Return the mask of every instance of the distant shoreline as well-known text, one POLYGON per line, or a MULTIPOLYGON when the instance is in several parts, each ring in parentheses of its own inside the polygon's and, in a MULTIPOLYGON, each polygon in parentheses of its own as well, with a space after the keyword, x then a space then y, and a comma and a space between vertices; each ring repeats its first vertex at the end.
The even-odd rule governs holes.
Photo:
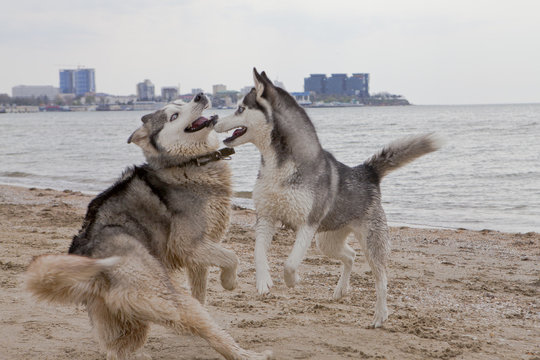
MULTIPOLYGON (((410 103, 404 104, 391 103, 379 104, 337 104, 333 105, 329 104, 317 105, 302 105, 302 107, 306 109, 329 108, 339 108, 337 109, 348 107, 352 108, 365 107, 375 108, 378 107, 391 107, 414 106, 446 106, 451 107, 466 106, 470 106, 474 107, 479 106, 508 106, 514 105, 516 106, 531 105, 535 106, 540 104, 536 102, 527 102, 523 103, 506 103, 484 104, 480 103, 476 104, 414 104, 410 103)), ((49 111, 40 110, 38 106, 24 106, 2 107, 0 104, 0 115, 4 114, 25 113, 54 112, 82 112, 89 111, 110 112, 133 111, 153 111, 165 105, 165 103, 156 103, 156 105, 146 108, 127 108, 123 109, 97 110, 95 106, 70 106, 69 109, 49 111)), ((211 108, 208 110, 225 110, 234 109, 234 107, 220 107, 216 108, 211 108)))
MULTIPOLYGON (((154 111, 163 107, 167 103, 163 102, 150 103, 130 105, 111 105, 107 106, 95 105, 77 105, 55 106, 34 106, 28 105, 0 106, 0 114, 13 113, 27 113, 50 112, 76 112, 97 111, 101 112, 118 111, 154 111)), ((305 104, 301 104, 302 107, 309 109, 320 108, 373 107, 402 106, 412 106, 407 100, 384 100, 374 103, 346 103, 338 102, 305 104)), ((208 110, 219 110, 234 109, 234 107, 219 107, 215 108, 211 108, 208 110)))

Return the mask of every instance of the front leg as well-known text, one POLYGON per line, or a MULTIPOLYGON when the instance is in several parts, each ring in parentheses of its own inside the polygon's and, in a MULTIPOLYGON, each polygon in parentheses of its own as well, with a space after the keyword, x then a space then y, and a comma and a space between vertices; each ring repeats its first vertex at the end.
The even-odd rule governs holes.
POLYGON ((233 251, 223 248, 217 243, 205 241, 196 248, 193 252, 193 257, 189 260, 201 266, 217 266, 221 268, 221 276, 220 274, 221 285, 227 290, 232 290, 236 288, 237 284, 237 274, 238 260, 236 255, 233 251))
POLYGON ((187 272, 192 295, 196 299, 203 305, 205 304, 206 293, 207 291, 207 287, 208 267, 204 265, 198 265, 189 263, 187 267, 187 272))
POLYGON ((307 251, 316 233, 317 227, 304 224, 299 229, 297 232, 296 240, 292 251, 285 263, 284 274, 284 278, 285 282, 288 287, 294 287, 299 280, 299 277, 297 273, 297 269, 304 258, 307 251))
MULTIPOLYGON (((237 274, 238 260, 236 255, 233 251, 223 248, 215 239, 205 238, 204 234, 201 230, 197 231, 187 232, 186 229, 194 228, 189 222, 189 218, 179 218, 172 224, 169 240, 169 251, 176 252, 173 254, 184 262, 184 266, 188 268, 188 273, 193 294, 203 305, 206 292, 207 276, 209 266, 217 266, 221 268, 221 283, 224 288, 228 290, 233 290, 237 285, 237 274)), ((180 264, 173 264, 172 265, 177 266, 180 264)))
POLYGON ((254 257, 256 270, 256 286, 259 294, 263 294, 268 293, 273 284, 270 274, 267 256, 267 250, 272 240, 276 230, 275 222, 267 218, 258 218, 256 225, 256 236, 254 257))

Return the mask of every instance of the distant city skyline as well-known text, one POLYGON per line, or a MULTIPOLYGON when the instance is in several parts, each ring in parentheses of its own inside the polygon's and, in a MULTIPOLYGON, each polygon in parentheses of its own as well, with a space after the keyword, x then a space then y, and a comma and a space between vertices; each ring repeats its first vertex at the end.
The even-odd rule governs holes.
POLYGON ((97 91, 121 95, 134 94, 136 83, 148 78, 159 87, 180 84, 183 94, 196 87, 210 92, 213 84, 225 84, 233 90, 252 84, 252 69, 265 70, 271 79, 283 82, 289 92, 302 91, 304 77, 314 73, 352 73, 359 71, 370 73, 370 93, 386 91, 403 95, 415 104, 519 103, 540 101, 540 49, 538 44, 540 2, 533 0, 516 0, 511 2, 478 0, 433 1, 425 0, 388 0, 372 1, 338 0, 328 3, 303 0, 293 1, 252 2, 244 0, 217 1, 136 0, 130 3, 118 0, 82 2, 25 0, 3 4, 0 19, 0 45, 3 55, 0 59, 0 93, 10 93, 12 87, 19 85, 56 85, 58 68, 75 68, 79 63, 95 69, 97 91))
MULTIPOLYGON (((12 88, 11 97, 41 97, 45 96, 51 99, 59 95, 66 94, 78 96, 83 96, 89 93, 119 96, 133 96, 142 101, 152 101, 159 97, 156 93, 156 86, 149 78, 137 83, 135 93, 129 94, 113 94, 98 90, 95 84, 96 70, 80 66, 76 69, 59 69, 59 86, 49 85, 19 85, 12 88)), ((304 85, 301 91, 291 91, 291 93, 316 93, 320 95, 352 95, 363 97, 369 97, 369 73, 353 73, 350 77, 346 74, 332 73, 329 78, 324 74, 312 74, 304 79, 304 85)), ((214 95, 225 92, 237 92, 245 96, 253 86, 245 86, 239 89, 231 89, 225 84, 213 84, 211 90, 199 88, 194 88, 189 92, 182 93, 179 87, 161 86, 161 97, 169 100, 177 98, 181 95, 194 94, 202 92, 214 95)), ((286 89, 285 84, 278 80, 274 80, 275 85, 286 89)))

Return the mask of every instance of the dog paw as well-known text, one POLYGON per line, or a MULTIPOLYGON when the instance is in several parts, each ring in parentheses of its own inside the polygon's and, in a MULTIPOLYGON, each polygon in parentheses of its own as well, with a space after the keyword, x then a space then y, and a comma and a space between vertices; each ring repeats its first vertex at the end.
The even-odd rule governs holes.
POLYGON ((294 268, 287 266, 285 266, 284 273, 284 279, 287 286, 291 288, 295 286, 299 281, 300 280, 299 276, 294 268))
POLYGON ((262 295, 268 293, 269 293, 270 289, 273 285, 273 282, 269 274, 268 275, 257 278, 256 285, 258 294, 262 295))
POLYGON ((227 290, 233 290, 238 286, 236 271, 229 271, 223 270, 220 277, 221 281, 222 287, 227 290))
POLYGON ((333 298, 334 300, 338 300, 347 295, 349 290, 349 286, 347 285, 342 285, 338 284, 335 289, 334 293, 333 294, 333 298))
POLYGON ((382 310, 384 311, 376 311, 374 317, 371 327, 372 328, 377 328, 382 327, 383 323, 388 319, 388 314, 387 310, 382 310))

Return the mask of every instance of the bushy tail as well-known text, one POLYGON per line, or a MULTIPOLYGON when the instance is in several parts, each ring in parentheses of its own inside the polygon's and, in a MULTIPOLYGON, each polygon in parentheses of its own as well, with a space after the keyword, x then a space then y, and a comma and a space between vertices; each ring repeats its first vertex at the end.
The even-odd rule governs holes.
POLYGON ((439 149, 443 142, 432 133, 427 134, 405 137, 392 142, 386 146, 380 151, 364 162, 364 165, 371 167, 377 174, 380 180, 390 172, 403 166, 419 157, 439 149))
POLYGON ((26 272, 26 286, 29 291, 40 300, 63 303, 78 304, 83 302, 89 298, 99 294, 100 288, 96 276, 101 272, 119 263, 120 257, 111 257, 103 259, 96 259, 74 255, 62 254, 64 255, 43 255, 36 258, 31 262, 26 272))

